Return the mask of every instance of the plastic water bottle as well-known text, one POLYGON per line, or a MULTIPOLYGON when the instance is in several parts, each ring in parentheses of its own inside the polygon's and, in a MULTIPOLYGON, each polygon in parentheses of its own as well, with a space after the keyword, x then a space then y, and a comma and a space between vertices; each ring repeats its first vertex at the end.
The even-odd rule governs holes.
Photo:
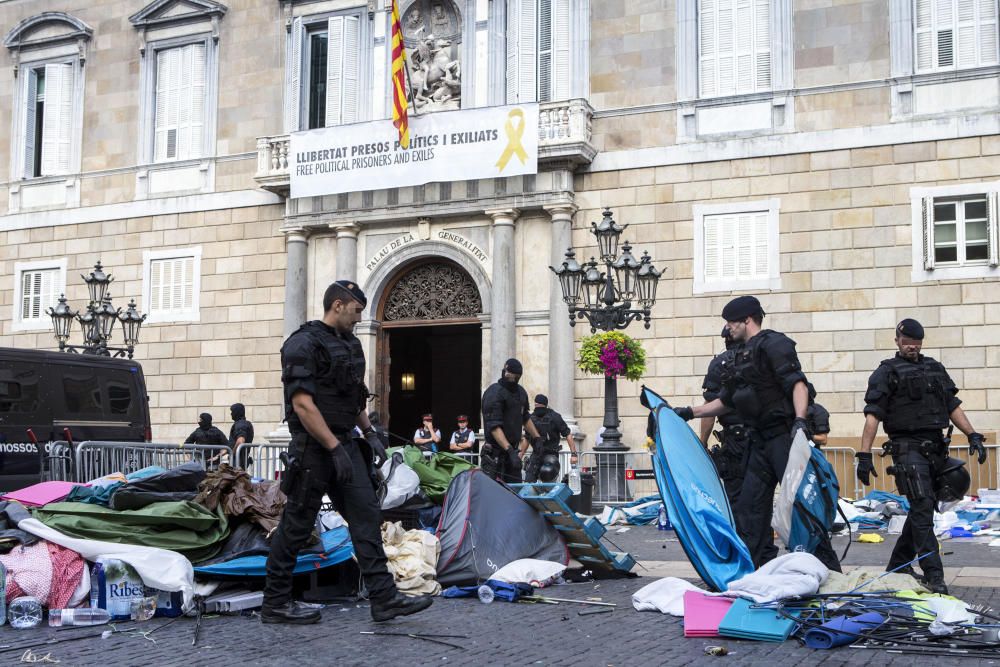
POLYGON ((568 485, 573 495, 579 495, 581 492, 581 476, 578 466, 572 466, 568 475, 568 485))
POLYGON ((657 526, 658 530, 670 530, 670 525, 665 506, 661 505, 658 513, 658 517, 657 526))
POLYGON ((56 627, 83 626, 101 625, 109 622, 111 617, 107 610, 99 608, 85 608, 74 609, 54 609, 49 611, 49 627, 56 627))
POLYGON ((39 600, 31 596, 20 596, 11 601, 8 610, 8 615, 10 620, 11 626, 17 629, 26 629, 35 627, 41 624, 43 617, 43 613, 42 606, 39 600))
POLYGON ((492 603, 495 597, 495 593, 491 587, 485 584, 484 584, 479 587, 477 592, 480 601, 484 604, 488 604, 492 603))
POLYGON ((7 616, 6 611, 6 573, 4 565, 0 562, 0 626, 6 623, 7 616))

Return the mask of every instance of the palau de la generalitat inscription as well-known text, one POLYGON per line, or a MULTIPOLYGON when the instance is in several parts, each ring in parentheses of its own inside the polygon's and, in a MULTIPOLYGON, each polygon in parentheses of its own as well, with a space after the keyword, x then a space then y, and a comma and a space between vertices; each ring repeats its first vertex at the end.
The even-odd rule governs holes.
MULTIPOLYGON (((488 254, 472 241, 458 234, 445 230, 440 230, 435 235, 438 240, 460 247, 481 264, 486 265, 489 259, 488 254)), ((417 236, 413 233, 407 232, 387 243, 366 262, 365 267, 368 272, 372 272, 384 260, 398 250, 417 241, 417 236)))

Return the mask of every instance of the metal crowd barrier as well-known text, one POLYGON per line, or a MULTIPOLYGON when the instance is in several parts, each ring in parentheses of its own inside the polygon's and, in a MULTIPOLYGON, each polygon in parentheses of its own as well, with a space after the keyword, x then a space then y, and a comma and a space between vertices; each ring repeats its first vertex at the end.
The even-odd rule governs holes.
POLYGON ((281 453, 287 451, 288 447, 286 444, 256 443, 246 443, 239 445, 236 449, 234 457, 236 463, 240 462, 248 455, 252 460, 247 467, 247 471, 251 476, 268 480, 275 480, 280 478, 279 474, 284 468, 279 459, 281 453))
POLYGON ((47 443, 40 476, 42 481, 73 481, 74 455, 72 445, 67 441, 61 440, 47 443))
POLYGON ((77 482, 84 482, 116 472, 128 474, 150 466, 158 466, 169 469, 191 461, 197 461, 203 464, 208 471, 218 468, 232 452, 231 447, 220 445, 204 445, 165 443, 94 441, 85 441, 78 444, 75 451, 73 476, 77 482))
MULTIPOLYGON (((595 482, 594 501, 599 504, 610 505, 624 504, 646 496, 657 494, 658 490, 653 472, 651 454, 643 448, 624 452, 608 452, 590 451, 581 454, 579 464, 583 471, 593 474, 595 482), (623 485, 620 475, 625 476, 623 485)), ((568 457, 566 463, 568 471, 568 457)))

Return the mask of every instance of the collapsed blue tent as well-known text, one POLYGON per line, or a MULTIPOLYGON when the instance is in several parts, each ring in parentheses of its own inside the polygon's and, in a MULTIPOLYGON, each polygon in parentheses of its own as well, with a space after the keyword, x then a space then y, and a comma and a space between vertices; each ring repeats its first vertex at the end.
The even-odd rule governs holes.
POLYGON ((644 385, 642 393, 642 404, 651 410, 652 429, 655 449, 652 455, 654 472, 659 491, 678 538, 688 558, 706 584, 718 591, 726 590, 727 584, 755 571, 747 548, 736 532, 732 512, 722 483, 710 455, 692 430, 675 414, 665 400, 644 385))
MULTIPOLYGON (((322 550, 300 552, 294 570, 294 574, 303 574, 342 563, 353 557, 353 548, 347 526, 339 526, 320 534, 322 550)), ((257 553, 237 557, 227 561, 194 567, 195 574, 219 577, 266 577, 266 554, 257 553)))
POLYGON ((835 471, 820 449, 812 447, 804 476, 797 490, 793 507, 791 529, 787 546, 790 551, 802 551, 814 553, 822 538, 831 531, 837 515, 839 506, 839 484, 835 471))

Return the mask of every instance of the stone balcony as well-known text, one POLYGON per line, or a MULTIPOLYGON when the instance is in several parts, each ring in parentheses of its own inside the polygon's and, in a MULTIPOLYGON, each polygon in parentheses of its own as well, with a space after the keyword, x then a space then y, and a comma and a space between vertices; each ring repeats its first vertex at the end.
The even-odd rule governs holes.
MULTIPOLYGON (((597 153, 591 142, 593 109, 585 99, 574 99, 558 102, 540 103, 539 124, 539 170, 546 166, 568 166, 572 168, 591 162, 597 153)), ((261 188, 286 196, 290 187, 290 178, 288 166, 290 139, 288 134, 282 135, 257 137, 258 164, 255 180, 261 188)))

